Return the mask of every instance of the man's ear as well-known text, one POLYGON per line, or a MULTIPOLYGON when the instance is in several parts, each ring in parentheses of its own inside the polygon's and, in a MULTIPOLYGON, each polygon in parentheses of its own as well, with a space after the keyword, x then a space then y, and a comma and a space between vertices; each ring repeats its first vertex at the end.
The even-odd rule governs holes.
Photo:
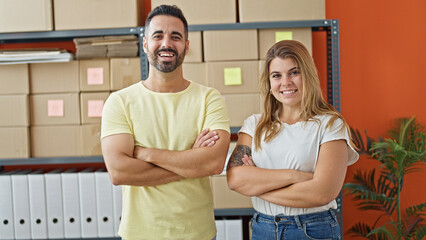
POLYGON ((143 49, 146 54, 147 52, 147 41, 145 37, 143 37, 143 49))

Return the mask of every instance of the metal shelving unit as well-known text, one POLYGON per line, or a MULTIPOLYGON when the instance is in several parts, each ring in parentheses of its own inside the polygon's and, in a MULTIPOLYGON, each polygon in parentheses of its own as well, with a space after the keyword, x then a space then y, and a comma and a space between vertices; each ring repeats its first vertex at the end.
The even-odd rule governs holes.
MULTIPOLYGON (((189 31, 233 30, 242 29, 295 28, 310 27, 314 31, 323 31, 327 33, 327 73, 327 100, 339 111, 341 110, 340 99, 340 62, 339 21, 336 19, 328 19, 326 20, 319 20, 297 21, 244 23, 220 24, 194 25, 189 25, 189 31)), ((126 35, 133 34, 138 36, 140 49, 139 54, 141 61, 141 73, 142 79, 146 79, 148 76, 149 65, 145 54, 142 47, 144 34, 144 27, 136 27, 132 28, 102 29, 58 31, 38 32, 12 33, 0 33, 0 44, 11 43, 34 42, 61 41, 72 41, 73 38, 82 37, 88 37, 112 35, 126 35)), ((0 171, 2 166, 11 165, 31 165, 64 164, 99 163, 103 162, 103 158, 99 156, 97 157, 69 157, 47 158, 9 159, 0 159, 0 171)), ((218 209, 214 211, 216 216, 243 216, 247 217, 253 215, 253 209, 218 209)), ((336 199, 338 206, 337 213, 342 231, 342 194, 336 199)), ((231 128, 231 133, 237 133, 240 128, 231 128)))
POLYGON ((123 35, 137 35, 139 40, 139 55, 141 59, 141 73, 145 75, 141 78, 146 79, 148 72, 148 63, 142 46, 142 42, 144 27, 134 27, 132 28, 124 28, 102 29, 76 30, 53 31, 39 32, 6 33, 0 33, 0 44, 11 43, 23 43, 38 42, 61 41, 71 41, 75 38, 93 37, 100 36, 123 35))
POLYGON ((71 164, 94 163, 103 163, 104 161, 103 157, 101 156, 91 156, 89 157, 67 157, 45 158, 30 158, 8 159, 0 159, 0 171, 3 166, 12 166, 37 165, 61 164, 71 164))

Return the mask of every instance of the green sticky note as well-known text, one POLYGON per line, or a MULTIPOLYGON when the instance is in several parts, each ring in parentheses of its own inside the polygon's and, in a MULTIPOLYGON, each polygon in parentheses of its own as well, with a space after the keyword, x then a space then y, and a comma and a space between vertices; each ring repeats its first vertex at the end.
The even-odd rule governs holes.
POLYGON ((224 83, 226 86, 237 85, 241 85, 242 83, 242 72, 240 67, 234 67, 230 68, 225 68, 224 71, 224 83))
POLYGON ((275 42, 278 42, 284 40, 293 40, 293 35, 291 31, 277 31, 279 32, 275 32, 275 42))

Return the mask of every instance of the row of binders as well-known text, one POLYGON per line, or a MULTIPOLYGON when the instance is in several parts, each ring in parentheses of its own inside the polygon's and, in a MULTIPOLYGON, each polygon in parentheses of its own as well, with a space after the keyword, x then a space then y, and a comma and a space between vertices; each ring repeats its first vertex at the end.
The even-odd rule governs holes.
POLYGON ((88 169, 78 172, 72 169, 64 171, 58 169, 44 174, 42 170, 30 171, 32 170, 0 172, 0 239, 44 239, 79 238, 118 237, 117 233, 121 215, 122 194, 121 187, 112 185, 108 173, 103 169, 96 170, 88 169))

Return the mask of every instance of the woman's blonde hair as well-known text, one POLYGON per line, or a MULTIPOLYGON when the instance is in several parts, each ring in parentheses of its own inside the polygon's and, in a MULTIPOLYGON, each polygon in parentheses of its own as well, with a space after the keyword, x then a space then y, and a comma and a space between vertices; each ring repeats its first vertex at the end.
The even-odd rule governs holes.
POLYGON ((318 75, 316 67, 310 54, 304 45, 298 41, 290 40, 285 40, 275 43, 268 51, 266 57, 266 61, 259 84, 260 90, 263 96, 264 102, 264 110, 261 116, 259 123, 256 128, 254 137, 255 149, 261 149, 261 140, 264 135, 264 142, 270 142, 282 130, 283 126, 279 120, 279 116, 282 110, 282 105, 270 92, 271 87, 269 79, 270 68, 270 64, 273 59, 278 58, 284 59, 289 58, 293 59, 297 66, 300 72, 303 85, 301 105, 302 110, 298 119, 304 121, 313 120, 312 118, 317 115, 326 114, 332 115, 331 119, 328 123, 326 127, 331 127, 335 120, 339 118, 344 122, 341 130, 349 129, 348 125, 339 112, 330 104, 326 102, 323 98, 318 75))

